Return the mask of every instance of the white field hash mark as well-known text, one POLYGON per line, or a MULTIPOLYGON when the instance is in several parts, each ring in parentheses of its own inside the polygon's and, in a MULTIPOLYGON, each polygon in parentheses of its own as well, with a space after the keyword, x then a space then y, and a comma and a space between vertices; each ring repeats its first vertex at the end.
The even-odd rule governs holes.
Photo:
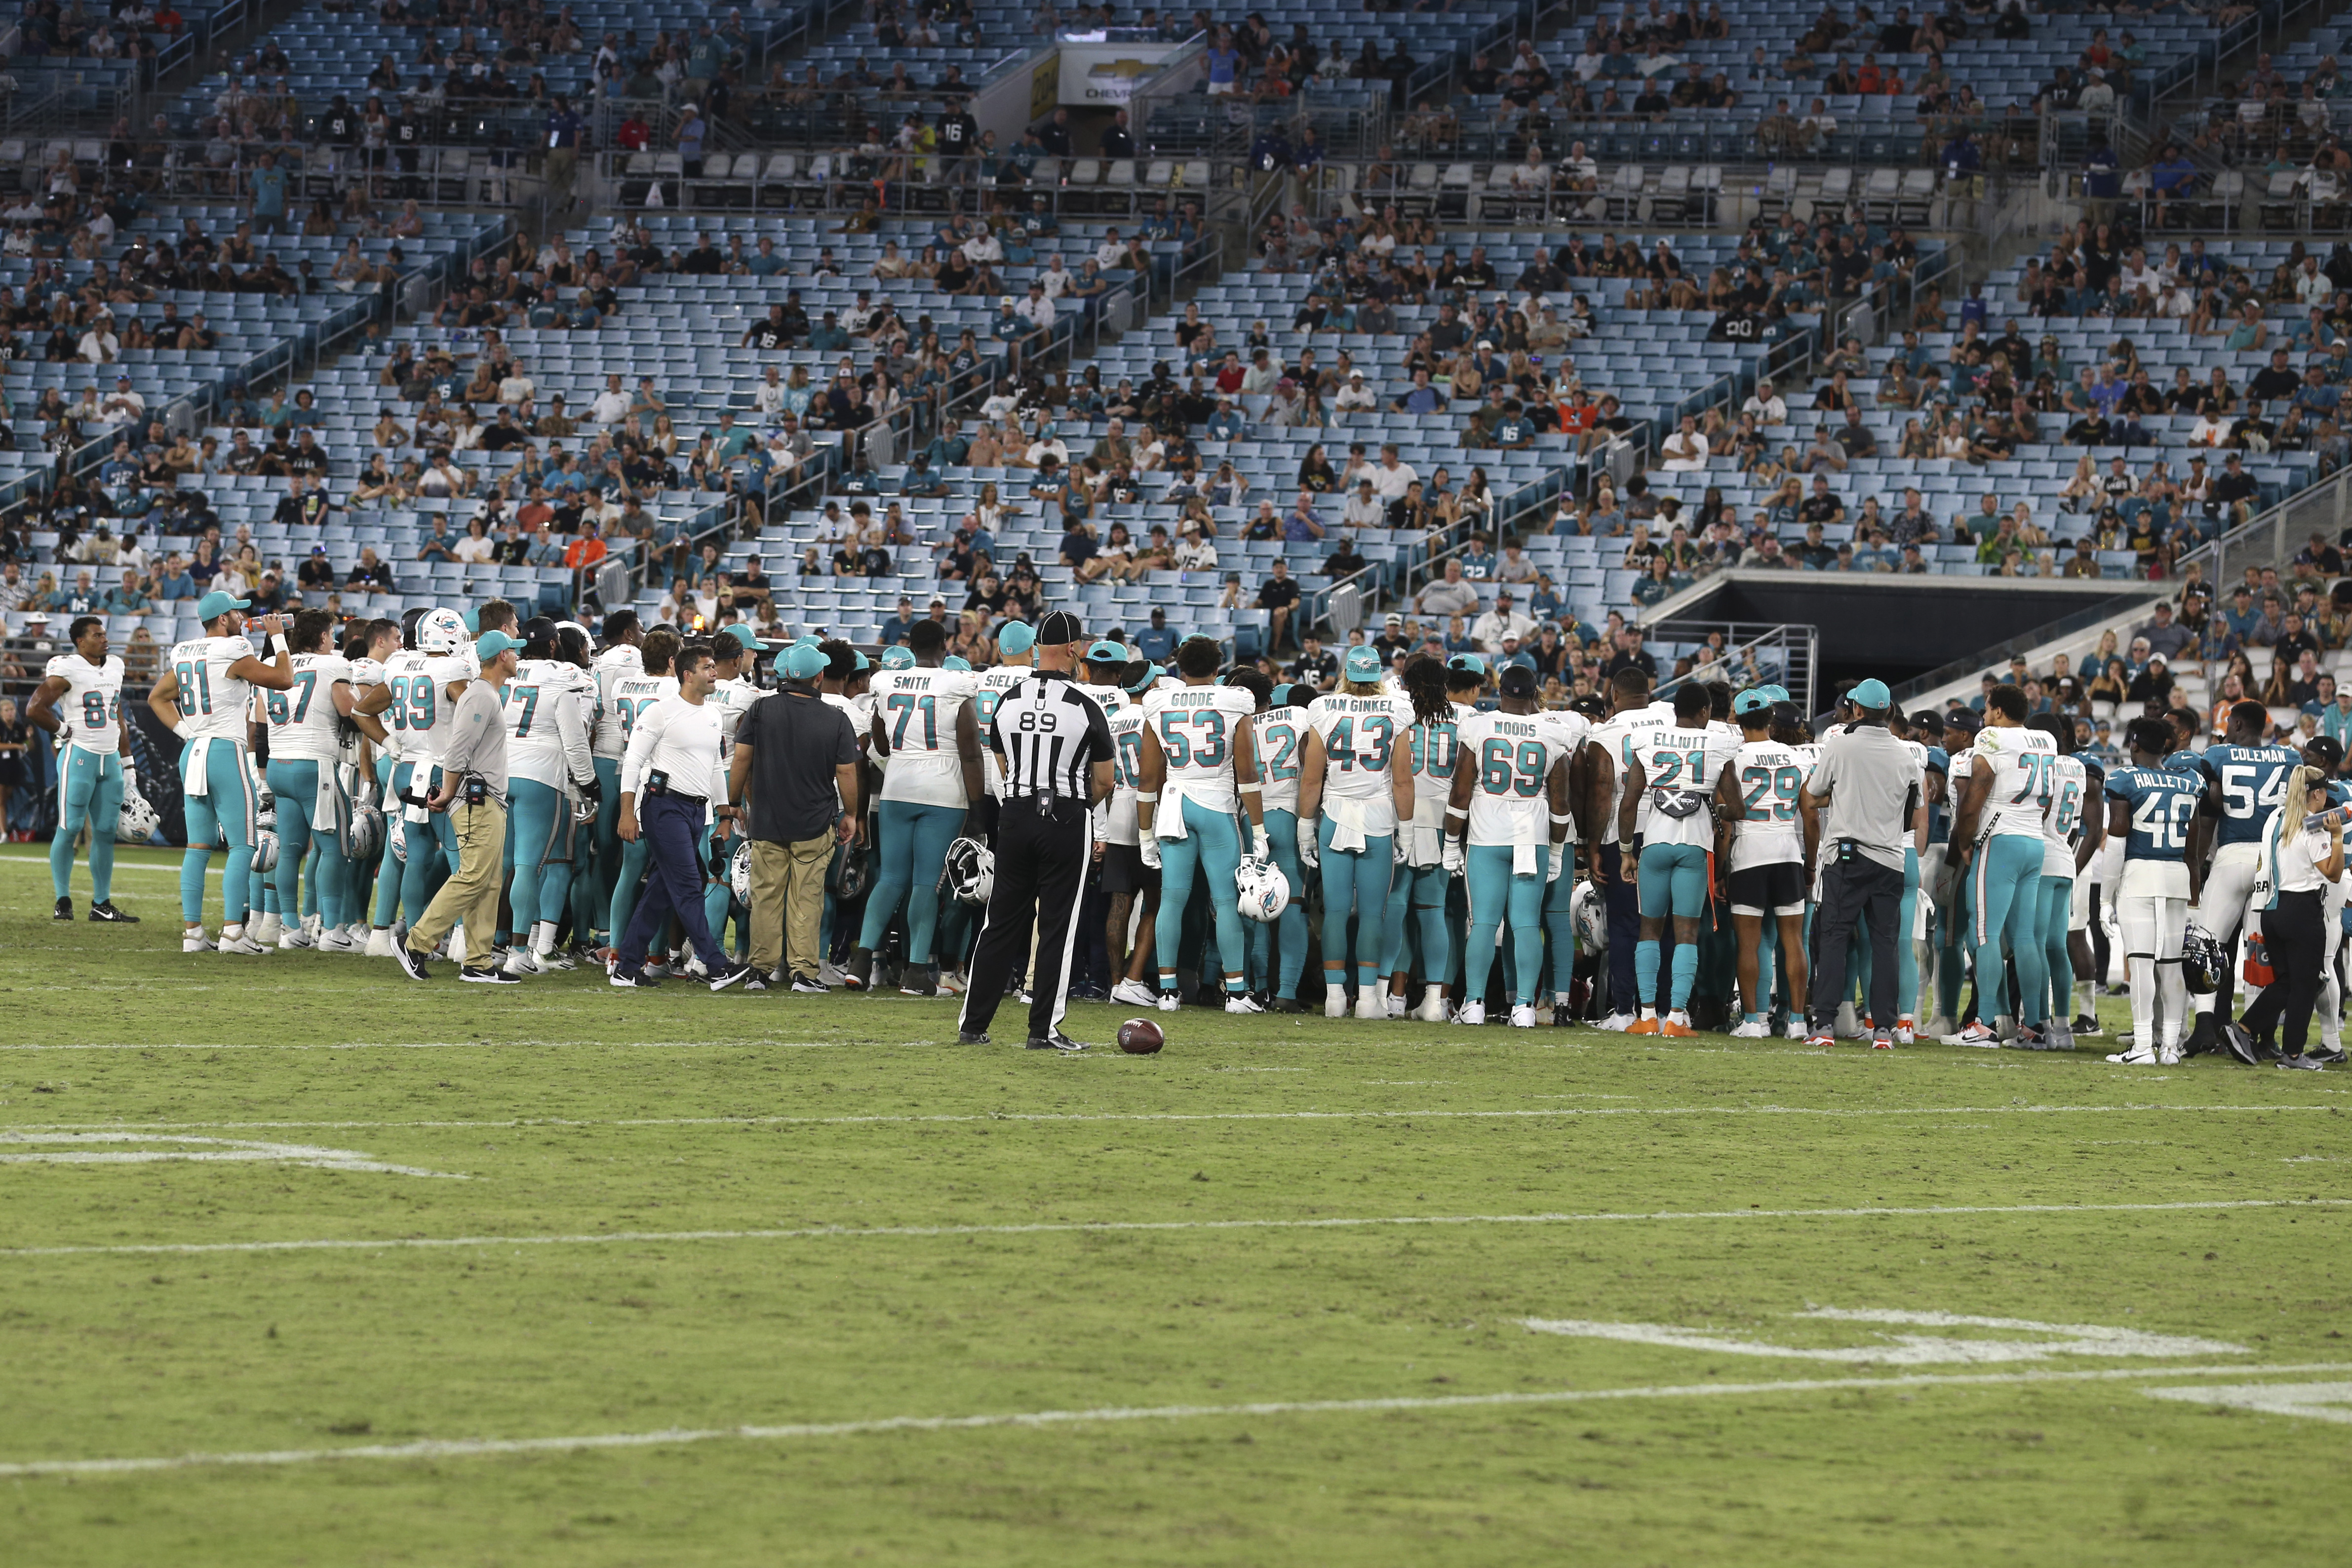
POLYGON ((1817 1117, 1834 1120, 1978 1115, 2164 1114, 2335 1112, 2329 1106, 2122 1103, 2112 1105, 2028 1105, 1898 1108, 1811 1108, 1772 1105, 1739 1107, 1547 1107, 1486 1110, 1313 1110, 1252 1111, 868 1113, 825 1116, 773 1115, 604 1119, 528 1117, 474 1120, 183 1121, 145 1123, 117 1121, 62 1124, 26 1124, 44 1130, 190 1129, 265 1131, 503 1130, 540 1128, 622 1128, 892 1125, 896 1124, 1162 1122, 1539 1120, 1615 1117, 1817 1117))
POLYGON ((378 1161, 364 1152, 309 1145, 195 1136, 182 1133, 145 1131, 0 1131, 0 1164, 39 1164, 113 1165, 170 1162, 227 1163, 267 1163, 330 1170, 463 1180, 469 1177, 378 1161), (166 1145, 163 1147, 127 1147, 123 1145, 166 1145))
POLYGON ((1798 1319, 1932 1328, 1979 1328, 2041 1336, 2033 1339, 1961 1339, 1926 1334, 1890 1334, 1875 1344, 1828 1347, 1790 1346, 1664 1324, 1533 1319, 1522 1320, 1527 1329, 1540 1332, 1727 1354, 1859 1364, 1906 1366, 1958 1363, 1983 1364, 2048 1360, 2060 1355, 2173 1357, 2248 1353, 2246 1347, 2223 1342, 2095 1325, 2050 1323, 2027 1320, 1897 1310, 1816 1308, 1791 1315, 1798 1319))
POLYGON ((1360 1229, 1380 1227, 1517 1226, 1767 1219, 1826 1219, 2204 1212, 2283 1208, 2323 1210, 2352 1206, 2352 1197, 2307 1199, 2190 1200, 2140 1204, 1888 1206, 1767 1210, 1547 1213, 1509 1215, 1438 1215, 1154 1221, 1097 1221, 855 1227, 850 1226, 383 1238, 309 1238, 269 1241, 74 1245, 0 1248, 0 1258, 85 1256, 132 1256, 511 1247, 551 1246, 661 1245, 712 1242, 963 1237, 1062 1235, 1360 1229))
MULTIPOLYGON (((1733 1396, 1759 1397, 1859 1390, 1990 1387, 2198 1376, 2352 1372, 2352 1363, 2335 1362, 2250 1368, 2242 1365, 2020 1372, 1965 1374, 1920 1373, 1743 1383, 1504 1392, 1439 1396, 1404 1396, 1013 1412, 511 1438, 432 1439, 332 1447, 126 1458, 39 1459, 0 1463, 0 1479, 129 1474, 209 1467, 279 1467, 326 1461, 439 1459, 679 1447, 709 1442, 809 1440, 898 1433, 928 1433, 1235 1417, 1408 1413, 1733 1396)), ((2194 1398, 2203 1390, 2147 1391, 2162 1397, 2194 1398)), ((2232 1384, 2232 1394, 2258 1393, 2262 1385, 2232 1384)))

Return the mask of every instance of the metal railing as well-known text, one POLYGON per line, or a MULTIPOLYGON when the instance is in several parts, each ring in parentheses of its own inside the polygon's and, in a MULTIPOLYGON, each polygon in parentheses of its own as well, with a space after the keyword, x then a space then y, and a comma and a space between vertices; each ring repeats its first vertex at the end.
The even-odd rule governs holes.
POLYGON ((1805 716, 1815 712, 1819 649, 1819 630, 1811 624, 1719 622, 1671 620, 1643 626, 1648 642, 1698 643, 1704 646, 1710 636, 1719 633, 1726 638, 1722 658, 1716 666, 1697 666, 1688 674, 1670 676, 1659 682, 1655 696, 1663 699, 1681 685, 1727 676, 1735 686, 1745 682, 1748 669, 1760 675, 1778 674, 1770 683, 1785 686, 1805 716))
POLYGON ((2182 574, 2194 563, 2217 594, 2225 595, 2246 566, 2275 566, 2289 561, 2311 531, 2322 532, 2331 543, 2352 517, 2352 468, 2341 468, 2282 499, 2244 522, 2185 555, 2178 564, 2182 574))

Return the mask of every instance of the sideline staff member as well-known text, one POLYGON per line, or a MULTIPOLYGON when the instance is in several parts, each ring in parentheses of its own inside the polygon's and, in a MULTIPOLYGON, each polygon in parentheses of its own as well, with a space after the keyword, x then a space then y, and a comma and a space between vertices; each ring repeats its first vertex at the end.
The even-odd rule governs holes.
POLYGON ((461 921, 467 934, 467 961, 460 974, 466 983, 519 984, 520 978, 499 966, 489 935, 498 929, 507 828, 508 768, 502 689, 516 672, 520 642, 501 631, 483 632, 475 644, 482 672, 455 700, 449 739, 439 762, 443 783, 429 803, 431 810, 449 812, 460 862, 394 952, 412 981, 430 978, 425 957, 461 921))
POLYGON ((738 807, 749 810, 751 973, 745 989, 762 992, 783 981, 782 964, 790 964, 793 992, 824 994, 828 989, 819 977, 820 928, 825 879, 835 844, 863 836, 859 810, 859 752, 854 727, 842 710, 822 700, 816 683, 832 667, 829 657, 812 642, 785 648, 773 661, 782 689, 756 700, 740 724, 729 769, 728 795, 738 807))
POLYGON ((2262 908, 2261 930, 2275 976, 2243 1014, 2242 1024, 2255 1037, 2265 1058, 2284 1068, 2317 1070, 2327 1061, 2344 1059, 2342 1051, 2305 1052, 2307 1029, 2335 942, 2323 920, 2326 891, 2342 877, 2346 861, 2342 814, 2331 813, 2326 774, 2308 765, 2295 767, 2288 776, 2284 796, 2267 827, 2262 847, 2262 882, 2271 890, 2262 908), (2283 1054, 2269 1056, 2268 1042, 2274 1027, 2283 1054))
MULTIPOLYGON (((622 765, 619 838, 634 843, 642 836, 650 846, 647 881, 625 930, 615 936, 611 985, 621 988, 655 988, 660 981, 642 972, 649 950, 674 912, 707 972, 710 990, 719 991, 750 974, 749 966, 733 963, 712 937, 705 913, 703 863, 699 845, 712 797, 727 783, 719 766, 721 709, 707 700, 716 682, 710 647, 698 642, 681 648, 671 661, 679 691, 636 719, 622 765)), ((722 805, 719 810, 731 818, 734 808, 722 805)))
MULTIPOLYGON (((1844 994, 1849 952, 1858 922, 1867 920, 1874 953, 1895 955, 1906 872, 1906 851, 1924 782, 1921 763, 1886 727, 1892 697, 1885 682, 1873 679, 1856 684, 1847 698, 1858 711, 1853 721, 1832 729, 1822 742, 1821 760, 1799 796, 1809 863, 1821 868, 1822 894, 1814 923, 1820 950, 1811 988, 1812 1020, 1807 1044, 1822 1048, 1834 1046, 1833 1024, 1839 998, 1844 994)), ((1873 964, 1870 1000, 1875 1048, 1890 1048, 1896 1041, 1890 1023, 1897 1017, 1897 965, 1891 959, 1873 964)))
POLYGON ((1059 610, 1045 616, 1037 629, 1034 673, 1018 681, 998 702, 986 741, 1005 778, 995 849, 995 876, 992 899, 972 960, 959 1030, 961 1043, 984 1044, 995 1010, 1027 948, 1033 918, 1035 925, 1035 952, 1027 1047, 1071 1052, 1086 1047, 1063 1035, 1072 942, 1092 858, 1092 806, 1111 794, 1114 752, 1105 714, 1072 677, 1083 635, 1077 616, 1059 610))

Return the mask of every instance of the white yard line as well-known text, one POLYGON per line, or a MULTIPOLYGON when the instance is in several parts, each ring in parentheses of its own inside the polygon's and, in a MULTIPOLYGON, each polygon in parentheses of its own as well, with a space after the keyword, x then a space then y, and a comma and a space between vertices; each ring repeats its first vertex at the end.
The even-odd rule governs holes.
POLYGON ((850 1115, 577 1119, 546 1117, 475 1120, 197 1121, 26 1124, 27 1130, 96 1131, 172 1129, 360 1131, 411 1129, 483 1130, 614 1127, 622 1128, 803 1126, 1013 1122, 1048 1123, 1277 1121, 1285 1121, 1553 1119, 1612 1117, 1785 1116, 1850 1119, 1994 1115, 2333 1112, 2330 1106, 2126 1103, 2115 1105, 2011 1105, 1986 1107, 1836 1109, 1777 1106, 1735 1107, 1567 1107, 1484 1110, 1380 1110, 1203 1112, 1105 1112, 873 1113, 850 1115))
POLYGON ((2189 1200, 2145 1204, 1878 1206, 1843 1208, 1741 1209, 1722 1211, 1575 1212, 1493 1215, 1420 1215, 1278 1219, 1050 1222, 1014 1224, 851 1227, 847 1226, 438 1237, 310 1238, 267 1241, 79 1245, 0 1248, 0 1258, 472 1248, 709 1242, 949 1237, 1043 1235, 1349 1229, 1380 1227, 1559 1225, 1765 1219, 1920 1217, 2201 1212, 2280 1208, 2330 1209, 2352 1206, 2352 1198, 2314 1198, 2306 1200, 2189 1200))
MULTIPOLYGON (((278 1467, 332 1460, 450 1459, 607 1449, 656 1448, 718 1441, 787 1441, 889 1434, 1055 1427, 1117 1423, 1333 1415, 1370 1415, 1720 1397, 1762 1397, 1875 1389, 1968 1388, 2224 1375, 2240 1381, 2253 1373, 2267 1375, 2352 1370, 2352 1362, 2247 1368, 2242 1365, 1873 1376, 1414 1396, 1053 1410, 627 1432, 521 1438, 425 1439, 404 1443, 135 1458, 37 1460, 0 1463, 0 1478, 109 1475, 216 1467, 278 1467)), ((2228 1392, 2243 1395, 2248 1386, 2237 1382, 2228 1392)))

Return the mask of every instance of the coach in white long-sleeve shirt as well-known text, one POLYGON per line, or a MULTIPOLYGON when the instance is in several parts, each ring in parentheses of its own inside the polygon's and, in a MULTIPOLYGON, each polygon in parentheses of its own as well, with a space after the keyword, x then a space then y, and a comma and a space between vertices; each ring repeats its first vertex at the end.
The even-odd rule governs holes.
MULTIPOLYGON (((721 710, 705 702, 716 681, 709 647, 697 644, 681 650, 672 663, 679 691, 635 719, 622 766, 618 833, 633 843, 642 835, 650 845, 648 885, 615 945, 612 985, 640 989, 659 984, 641 972, 648 945, 674 912, 709 973, 711 990, 724 989, 749 973, 748 967, 730 963, 709 931, 703 906, 703 871, 699 842, 713 803, 727 799, 719 760, 721 710)), ((732 817, 733 808, 720 804, 718 812, 732 817)))

